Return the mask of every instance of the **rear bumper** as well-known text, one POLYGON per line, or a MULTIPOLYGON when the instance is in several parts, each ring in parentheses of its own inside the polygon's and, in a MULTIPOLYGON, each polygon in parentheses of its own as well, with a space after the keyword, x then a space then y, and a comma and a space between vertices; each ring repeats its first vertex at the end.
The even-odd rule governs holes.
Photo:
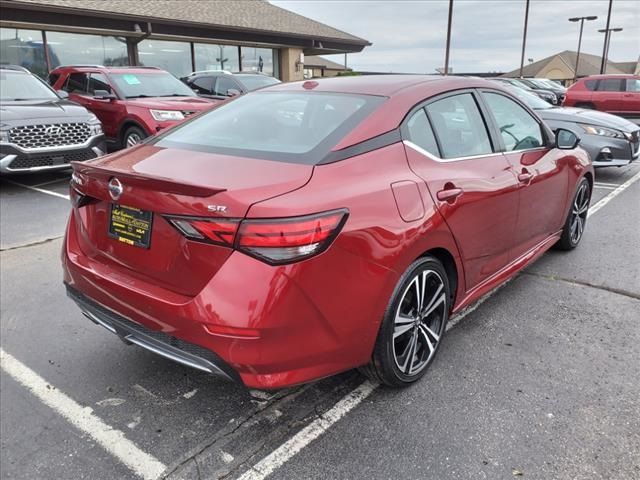
POLYGON ((67 294, 79 307, 84 315, 96 324, 104 327, 121 338, 126 344, 134 344, 159 355, 182 364, 209 373, 218 375, 233 381, 240 382, 240 378, 236 372, 213 352, 193 344, 181 340, 165 333, 150 330, 98 304, 70 286, 66 285, 67 294))
POLYGON ((62 257, 64 280, 71 292, 78 292, 74 299, 89 318, 113 331, 126 340, 185 364, 189 362, 235 379, 252 388, 275 389, 308 382, 362 365, 369 360, 384 308, 397 280, 397 274, 335 246, 311 260, 280 267, 271 266, 235 251, 197 295, 186 296, 142 279, 138 274, 104 263, 92 253, 84 253, 79 247, 76 220, 71 214, 62 257), (142 345, 149 337, 162 341, 163 345, 142 345), (184 356, 183 351, 194 354, 199 358, 184 356), (182 351, 166 350, 167 344, 182 351))

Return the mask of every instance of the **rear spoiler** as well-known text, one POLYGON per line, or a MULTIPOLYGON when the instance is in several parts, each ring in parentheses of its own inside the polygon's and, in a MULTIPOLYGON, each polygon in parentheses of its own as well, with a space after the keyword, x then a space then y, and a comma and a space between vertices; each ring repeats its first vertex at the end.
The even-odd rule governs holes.
POLYGON ((108 183, 112 177, 116 177, 124 183, 131 186, 168 193, 198 197, 208 197, 226 191, 226 188, 219 188, 202 186, 175 181, 171 179, 162 177, 155 177, 147 175, 142 175, 130 172, 125 172, 115 169, 99 167, 80 162, 72 161, 71 164, 75 174, 85 175, 93 179, 108 183))

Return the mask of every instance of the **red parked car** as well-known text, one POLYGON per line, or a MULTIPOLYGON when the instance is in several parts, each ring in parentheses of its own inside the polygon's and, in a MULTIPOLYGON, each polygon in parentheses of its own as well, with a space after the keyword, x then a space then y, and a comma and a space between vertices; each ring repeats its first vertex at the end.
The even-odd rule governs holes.
POLYGON ((327 79, 279 85, 240 96, 141 145, 99 160, 74 164, 71 193, 73 204, 63 252, 64 279, 68 292, 87 317, 128 341, 199 370, 218 373, 256 388, 271 389, 309 381, 357 367, 389 386, 404 386, 422 377, 441 343, 448 319, 529 264, 554 244, 564 249, 574 249, 582 237, 593 184, 593 169, 575 134, 561 129, 554 135, 530 109, 493 82, 467 78, 394 75, 327 79))
POLYGON ((634 75, 595 75, 580 79, 568 89, 563 106, 594 109, 633 119, 640 119, 640 76, 634 75))
POLYGON ((199 98, 196 93, 167 71, 153 67, 60 66, 53 70, 49 76, 49 83, 57 90, 67 92, 70 99, 82 105, 95 114, 102 123, 107 140, 121 147, 129 147, 166 128, 175 125, 195 113, 209 109, 221 101, 199 98))

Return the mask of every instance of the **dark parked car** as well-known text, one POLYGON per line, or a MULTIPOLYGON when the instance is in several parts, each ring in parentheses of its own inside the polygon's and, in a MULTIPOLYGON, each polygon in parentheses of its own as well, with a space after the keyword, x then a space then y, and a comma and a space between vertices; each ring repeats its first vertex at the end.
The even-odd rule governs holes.
POLYGON ((640 123, 640 75, 594 75, 579 80, 569 88, 564 105, 593 109, 625 117, 631 119, 636 123, 640 123))
POLYGON ((563 107, 553 107, 527 92, 514 87, 506 87, 514 94, 531 108, 554 130, 561 128, 569 130, 581 138, 580 146, 589 153, 595 167, 624 166, 639 158, 640 154, 640 127, 632 122, 618 116, 587 109, 563 107))
POLYGON ((534 95, 535 95, 552 105, 557 105, 558 103, 557 96, 552 92, 548 90, 539 89, 535 90, 526 84, 522 82, 518 79, 506 77, 496 77, 490 79, 493 80, 498 81, 504 84, 519 88, 527 91, 534 95))
POLYGON ((223 71, 202 71, 196 72, 180 79, 185 83, 199 95, 207 98, 220 99, 224 99, 276 84, 281 82, 277 79, 262 73, 254 73, 244 72, 234 73, 223 71))
POLYGON ((567 89, 560 85, 550 81, 541 79, 531 78, 519 78, 518 80, 525 84, 531 88, 535 91, 545 91, 552 92, 556 97, 556 102, 552 103, 555 105, 561 105, 565 98, 567 89))
POLYGON ((63 266, 66 290, 88 318, 131 343, 204 371, 219 374, 256 388, 272 389, 306 382, 357 367, 384 384, 399 387, 420 380, 440 348, 450 314, 459 312, 527 266, 553 245, 566 250, 577 247, 583 235, 594 177, 592 164, 573 133, 560 129, 555 136, 533 111, 495 83, 480 79, 410 75, 389 75, 323 79, 278 85, 234 98, 207 113, 103 161, 75 165, 71 193, 73 206, 64 243, 63 266))
POLYGON ((70 99, 84 106, 98 116, 102 123, 108 140, 119 146, 126 147, 134 145, 166 128, 176 125, 195 113, 212 108, 218 101, 200 98, 175 77, 166 71, 153 67, 106 67, 98 65, 56 67, 49 75, 49 83, 57 90, 67 91, 70 99))
POLYGON ((47 170, 56 170, 68 168, 71 161, 84 161, 102 156, 106 151, 104 137, 100 121, 95 115, 83 107, 65 99, 66 93, 58 94, 39 78, 21 66, 0 65, 0 174, 23 173, 47 170))

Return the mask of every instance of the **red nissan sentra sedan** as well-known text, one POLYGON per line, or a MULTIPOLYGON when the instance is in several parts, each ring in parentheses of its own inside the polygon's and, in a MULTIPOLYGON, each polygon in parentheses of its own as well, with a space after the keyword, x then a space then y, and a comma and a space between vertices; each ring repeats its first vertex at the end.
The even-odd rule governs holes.
POLYGON ((242 382, 249 387, 271 389, 306 382, 357 367, 375 379, 393 387, 407 385, 422 377, 440 345, 448 318, 522 269, 553 245, 573 249, 583 236, 594 176, 592 166, 573 133, 559 129, 555 136, 530 109, 494 83, 475 79, 396 75, 330 79, 284 84, 242 96, 131 149, 90 162, 74 164, 71 191, 73 206, 63 251, 64 279, 68 293, 87 317, 130 342, 184 364, 242 382))

